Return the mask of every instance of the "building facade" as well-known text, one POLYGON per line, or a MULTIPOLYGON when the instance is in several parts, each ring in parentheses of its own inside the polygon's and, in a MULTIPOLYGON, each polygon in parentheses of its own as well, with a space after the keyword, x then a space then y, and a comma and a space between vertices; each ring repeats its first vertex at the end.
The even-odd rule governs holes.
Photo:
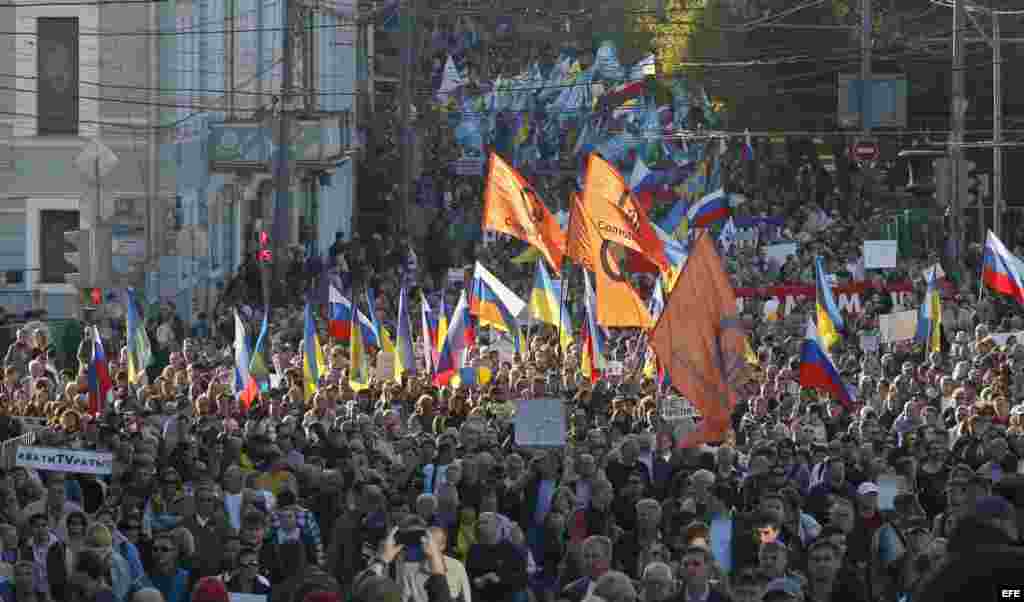
MULTIPOLYGON (((274 213, 270 158, 276 150, 274 99, 282 97, 284 0, 204 0, 152 3, 48 4, 18 1, 0 8, 4 52, 0 53, 0 276, 0 304, 9 314, 44 308, 52 320, 79 315, 81 294, 65 277, 78 269, 64 254, 77 250, 65 241, 63 232, 105 224, 112 248, 108 268, 87 284, 109 288, 145 286, 148 299, 170 301, 186 322, 198 311, 212 308, 218 285, 229 279, 249 251, 254 225, 265 224, 274 213), (106 150, 98 170, 81 156, 98 142, 106 150)), ((289 207, 288 243, 326 251, 338 232, 350 234, 354 178, 350 156, 357 29, 354 5, 288 3, 294 10, 292 41, 295 52, 290 109, 296 117, 289 155, 294 166, 289 207)))

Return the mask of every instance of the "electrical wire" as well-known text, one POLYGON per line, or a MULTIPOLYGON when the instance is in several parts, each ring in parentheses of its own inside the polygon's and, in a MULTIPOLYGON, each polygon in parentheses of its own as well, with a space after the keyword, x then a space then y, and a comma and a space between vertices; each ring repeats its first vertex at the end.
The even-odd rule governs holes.
POLYGON ((0 8, 14 8, 18 9, 38 7, 81 6, 127 5, 134 4, 152 4, 165 2, 168 0, 96 0, 92 1, 84 0, 59 0, 55 1, 26 3, 14 2, 6 2, 0 3, 0 8))
MULTIPOLYGON (((994 10, 986 7, 971 3, 968 7, 965 2, 965 10, 975 12, 981 12, 989 15, 1000 16, 1024 16, 1024 9, 1014 10, 994 10)), ((930 3, 947 8, 954 9, 955 5, 947 0, 930 0, 930 3)))

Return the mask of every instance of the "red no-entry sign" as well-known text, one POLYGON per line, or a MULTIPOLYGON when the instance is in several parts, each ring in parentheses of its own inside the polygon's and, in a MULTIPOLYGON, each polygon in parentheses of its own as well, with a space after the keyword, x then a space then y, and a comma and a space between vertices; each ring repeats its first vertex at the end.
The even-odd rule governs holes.
POLYGON ((879 155, 879 147, 875 142, 869 141, 859 141, 853 145, 852 150, 853 159, 860 161, 873 161, 877 159, 879 155))

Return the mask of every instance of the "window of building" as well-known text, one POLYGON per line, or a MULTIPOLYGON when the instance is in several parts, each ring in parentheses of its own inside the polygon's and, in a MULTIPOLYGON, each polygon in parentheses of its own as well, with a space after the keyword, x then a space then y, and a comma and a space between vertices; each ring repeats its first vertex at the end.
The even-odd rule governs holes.
POLYGON ((40 230, 38 238, 40 247, 40 283, 49 284, 65 284, 65 274, 79 272, 78 267, 65 260, 65 253, 72 253, 80 250, 76 248, 65 240, 64 232, 79 229, 80 218, 78 211, 57 210, 41 210, 40 215, 40 230))
POLYGON ((49 17, 37 19, 37 63, 38 67, 37 130, 39 135, 79 135, 79 65, 78 48, 79 26, 77 17, 49 17))

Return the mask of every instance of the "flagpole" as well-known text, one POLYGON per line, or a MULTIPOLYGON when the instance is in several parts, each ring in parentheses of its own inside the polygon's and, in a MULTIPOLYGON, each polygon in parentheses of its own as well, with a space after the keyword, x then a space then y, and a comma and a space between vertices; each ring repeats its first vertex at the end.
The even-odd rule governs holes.
MULTIPOLYGON (((571 274, 571 269, 567 270, 567 267, 564 254, 559 276, 560 280, 561 288, 559 292, 558 323, 558 341, 557 348, 559 351, 559 356, 564 362, 565 358, 565 350, 562 350, 561 342, 563 338, 564 328, 571 328, 571 324, 567 325, 563 325, 562 309, 566 304, 566 299, 569 290, 570 278, 565 274, 568 270, 571 274)), ((573 232, 572 228, 573 216, 574 212, 571 205, 569 208, 566 229, 567 236, 566 241, 568 249, 568 238, 573 232)))

